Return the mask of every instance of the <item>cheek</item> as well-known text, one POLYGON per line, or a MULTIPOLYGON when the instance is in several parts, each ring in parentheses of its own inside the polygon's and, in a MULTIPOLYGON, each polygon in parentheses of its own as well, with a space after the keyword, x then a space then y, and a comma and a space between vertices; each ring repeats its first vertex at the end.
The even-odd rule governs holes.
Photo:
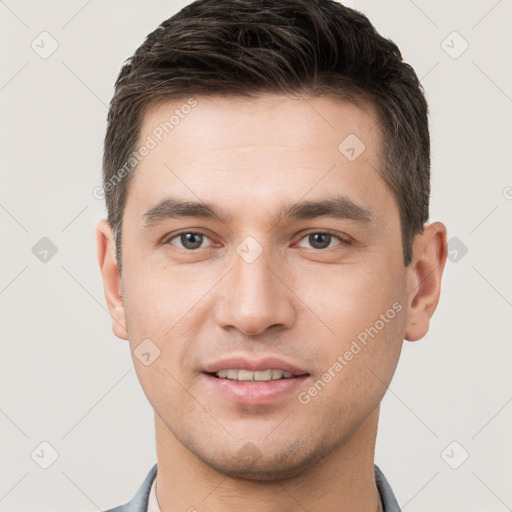
POLYGON ((182 355, 189 353, 188 346, 190 339, 196 336, 198 322, 193 320, 197 304, 204 294, 187 280, 154 268, 150 271, 126 272, 130 277, 124 285, 125 307, 125 315, 133 364, 139 381, 148 400, 161 416, 171 415, 175 413, 176 408, 183 410, 190 406, 188 395, 182 391, 191 387, 191 372, 185 371, 182 355))
POLYGON ((200 338, 199 334, 209 320, 204 306, 207 302, 208 293, 215 284, 214 276, 202 273, 154 266, 150 269, 137 268, 136 273, 126 265, 126 279, 123 284, 123 292, 125 304, 125 314, 130 346, 134 364, 140 381, 147 393, 157 392, 164 386, 173 396, 180 397, 180 383, 187 388, 192 384, 193 374, 193 358, 196 348, 192 341, 200 338), (144 353, 157 354, 153 362, 146 367, 138 357, 144 348, 144 353))
POLYGON ((208 276, 204 276, 198 272, 183 271, 156 266, 146 270, 141 266, 134 271, 126 267, 126 275, 130 276, 123 284, 123 294, 125 298, 125 312, 129 335, 162 338, 170 336, 176 325, 186 322, 187 318, 212 286, 209 281, 208 276))
POLYGON ((372 268, 339 267, 336 272, 328 268, 324 279, 317 275, 302 279, 303 286, 300 297, 309 297, 308 305, 332 331, 320 339, 314 335, 319 331, 319 322, 305 323, 311 335, 303 338, 312 340, 308 348, 316 351, 321 364, 316 379, 309 388, 305 389, 301 399, 311 401, 312 409, 320 415, 329 410, 329 420, 335 424, 354 421, 368 414, 378 405, 394 373, 401 351, 405 326, 405 311, 400 270, 398 266, 394 269, 388 264, 372 268), (318 282, 325 283, 319 288, 318 282))
MULTIPOLYGON (((403 275, 398 268, 394 268, 389 264, 362 265, 351 264, 349 265, 327 266, 312 273, 303 273, 296 281, 297 294, 303 301, 330 329, 333 337, 343 340, 355 337, 360 332, 366 328, 371 326, 397 302, 403 303, 403 275)), ((395 306, 395 310, 390 312, 394 320, 396 311, 399 307, 395 306)))
MULTIPOLYGON (((341 265, 335 269, 327 267, 323 275, 310 275, 302 278, 302 290, 297 294, 308 299, 306 303, 329 329, 321 344, 322 350, 322 371, 336 375, 323 399, 343 402, 350 396, 354 406, 371 396, 373 405, 380 399, 395 370, 403 343, 406 315, 404 292, 405 288, 404 269, 384 256, 374 265, 341 265)), ((310 339, 315 340, 314 334, 318 331, 319 322, 306 323, 311 333, 310 339)), ((313 351, 318 344, 312 341, 310 347, 313 351)))

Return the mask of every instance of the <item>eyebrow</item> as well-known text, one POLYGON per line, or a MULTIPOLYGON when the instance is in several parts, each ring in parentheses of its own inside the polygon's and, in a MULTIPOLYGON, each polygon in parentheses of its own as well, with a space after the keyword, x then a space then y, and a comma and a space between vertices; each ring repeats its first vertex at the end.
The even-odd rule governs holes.
POLYGON ((184 201, 174 198, 166 198, 153 207, 141 216, 144 222, 144 227, 148 228, 166 219, 170 219, 184 217, 210 218, 219 220, 224 223, 230 222, 231 216, 217 209, 211 204, 202 202, 184 201))
MULTIPOLYGON (((364 224, 375 223, 375 217, 372 212, 343 195, 339 195, 328 199, 313 201, 302 201, 289 205, 283 206, 273 220, 275 225, 286 219, 305 220, 320 217, 330 217, 336 219, 350 220, 364 224)), ((144 228, 149 228, 167 219, 173 219, 183 217, 189 217, 209 219, 214 219, 226 224, 232 220, 233 215, 225 212, 206 202, 184 201, 177 198, 170 197, 164 199, 141 216, 143 220, 144 228)))
POLYGON ((290 206, 284 206, 275 219, 276 224, 286 218, 296 219, 311 219, 319 217, 330 217, 335 219, 350 220, 365 224, 375 222, 375 218, 371 211, 356 203, 344 195, 339 195, 332 198, 318 201, 304 201, 296 203, 290 206))

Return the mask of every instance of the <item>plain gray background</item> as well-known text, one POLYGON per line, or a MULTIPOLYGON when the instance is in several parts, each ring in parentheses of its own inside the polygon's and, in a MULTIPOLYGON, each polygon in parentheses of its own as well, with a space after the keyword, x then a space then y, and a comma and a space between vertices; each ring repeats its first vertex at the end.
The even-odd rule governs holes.
MULTIPOLYGON (((60 0, 51 2, 0 0, 1 45, 0 106, 1 173, 0 210, 2 241, 0 273, 1 343, 0 372, 0 511, 21 512, 96 511, 129 501, 156 459, 152 411, 136 379, 127 343, 114 337, 104 300, 95 252, 94 225, 105 214, 104 204, 93 196, 93 189, 101 184, 101 157, 107 110, 119 68, 157 25, 189 2, 183 1, 60 0), (39 252, 46 236, 58 252, 39 252), (52 461, 52 453, 59 456, 46 470, 40 467, 52 461)), ((429 333, 423 340, 405 345, 399 366, 382 406, 376 457, 404 511, 504 511, 512 508, 512 457, 511 286, 512 180, 511 167, 512 59, 512 1, 363 0, 346 3, 365 12, 380 32, 396 42, 421 79, 431 107, 432 179, 431 221, 440 220, 447 224, 451 255, 446 267, 441 299, 429 333)))

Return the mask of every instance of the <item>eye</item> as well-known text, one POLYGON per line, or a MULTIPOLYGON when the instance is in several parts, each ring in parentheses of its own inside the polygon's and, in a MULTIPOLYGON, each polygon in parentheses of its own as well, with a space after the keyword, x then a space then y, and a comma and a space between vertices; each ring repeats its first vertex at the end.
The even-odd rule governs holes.
POLYGON ((327 232, 315 232, 307 235, 300 240, 299 245, 301 247, 310 248, 303 244, 307 243, 314 249, 324 249, 336 246, 348 242, 341 239, 340 237, 327 232))
POLYGON ((179 247, 186 250, 193 250, 197 249, 204 248, 204 243, 210 239, 205 234, 197 232, 185 232, 178 234, 169 239, 167 243, 170 243, 179 247))

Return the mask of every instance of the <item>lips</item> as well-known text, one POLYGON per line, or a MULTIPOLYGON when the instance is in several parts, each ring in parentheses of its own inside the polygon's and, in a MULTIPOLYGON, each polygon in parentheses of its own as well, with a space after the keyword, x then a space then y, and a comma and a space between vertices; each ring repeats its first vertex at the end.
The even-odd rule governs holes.
POLYGON ((208 364, 203 368, 204 382, 213 400, 221 399, 220 403, 225 404, 227 399, 232 404, 257 407, 289 402, 298 391, 310 374, 299 366, 277 357, 264 357, 256 360, 246 357, 229 357, 208 364))
POLYGON ((247 381, 256 380, 268 380, 269 371, 271 372, 270 376, 274 381, 274 377, 283 378, 288 378, 309 375, 307 371, 289 362, 279 358, 273 357, 266 357, 258 359, 252 359, 244 357, 229 357, 207 364, 202 371, 220 378, 230 378, 247 381))
POLYGON ((294 374, 277 369, 272 369, 253 371, 242 369, 224 369, 215 373, 214 375, 219 378, 223 378, 231 380, 244 381, 265 381, 278 380, 284 378, 294 378, 294 374))

